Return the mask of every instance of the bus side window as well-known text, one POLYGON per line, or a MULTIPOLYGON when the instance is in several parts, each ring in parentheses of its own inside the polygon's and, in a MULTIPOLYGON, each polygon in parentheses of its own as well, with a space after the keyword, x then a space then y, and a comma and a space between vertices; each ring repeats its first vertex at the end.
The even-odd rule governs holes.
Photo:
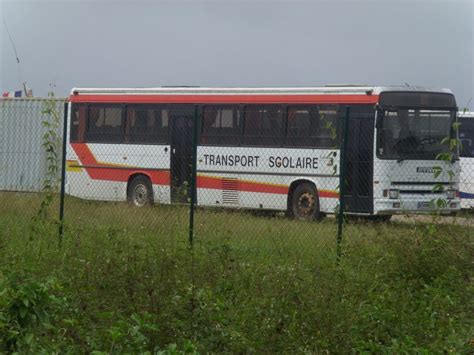
POLYGON ((168 118, 167 111, 158 105, 130 105, 127 107, 125 141, 131 143, 148 143, 163 144, 168 142, 168 118))
POLYGON ((459 120, 460 124, 459 129, 459 138, 461 142, 460 152, 460 156, 463 157, 474 158, 474 117, 461 117, 459 120))
POLYGON ((70 123, 70 142, 84 142, 85 124, 85 118, 86 108, 85 104, 78 104, 74 103, 71 108, 70 123))
POLYGON ((284 124, 283 113, 281 106, 255 106, 249 105, 245 107, 244 118, 244 131, 243 144, 253 146, 263 146, 276 147, 282 145, 284 124))
POLYGON ((319 148, 335 148, 338 142, 337 135, 337 129, 338 105, 318 105, 318 113, 315 118, 315 122, 316 140, 315 145, 319 148))
POLYGON ((218 110, 212 107, 207 106, 203 108, 202 129, 201 140, 201 144, 214 144, 213 133, 215 136, 215 129, 217 122, 218 110))
POLYGON ((258 145, 260 133, 261 125, 261 111, 251 106, 246 106, 244 113, 244 131, 243 144, 248 145, 258 145))
POLYGON ((236 107, 221 105, 223 106, 204 106, 203 111, 202 130, 200 142, 202 144, 230 146, 235 146, 239 144, 240 140, 240 130, 239 111, 236 107))
POLYGON ((312 107, 299 107, 291 106, 288 108, 287 125, 287 133, 285 143, 285 145, 295 147, 311 147, 315 145, 314 137, 314 133, 312 129, 312 124, 314 127, 314 118, 312 107))
POLYGON ((87 141, 101 143, 116 143, 121 141, 122 135, 122 107, 119 105, 90 105, 89 108, 87 118, 87 130, 86 135, 87 141))

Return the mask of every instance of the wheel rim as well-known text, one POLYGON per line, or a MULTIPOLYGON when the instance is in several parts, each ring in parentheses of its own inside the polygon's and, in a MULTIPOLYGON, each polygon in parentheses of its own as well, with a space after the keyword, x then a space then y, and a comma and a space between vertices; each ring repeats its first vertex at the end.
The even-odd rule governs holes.
POLYGON ((133 202, 136 206, 141 207, 147 204, 148 200, 148 191, 146 186, 142 184, 138 184, 135 188, 133 192, 133 202))
POLYGON ((298 199, 297 206, 298 215, 301 217, 310 217, 314 213, 315 203, 315 198, 313 194, 309 192, 305 192, 300 195, 298 199))

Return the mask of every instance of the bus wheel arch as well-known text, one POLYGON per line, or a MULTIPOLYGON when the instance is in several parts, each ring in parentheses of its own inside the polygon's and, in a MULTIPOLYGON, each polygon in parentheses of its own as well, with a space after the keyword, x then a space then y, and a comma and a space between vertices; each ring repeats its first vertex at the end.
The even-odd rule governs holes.
POLYGON ((289 188, 287 204, 287 215, 295 219, 308 220, 317 220, 324 216, 323 215, 320 210, 319 193, 315 182, 305 179, 300 179, 292 182, 289 188))
POLYGON ((127 183, 127 188, 126 192, 127 196, 127 201, 131 204, 137 207, 143 207, 148 205, 152 205, 154 201, 153 190, 151 181, 150 177, 146 174, 142 173, 134 173, 129 176, 127 183))

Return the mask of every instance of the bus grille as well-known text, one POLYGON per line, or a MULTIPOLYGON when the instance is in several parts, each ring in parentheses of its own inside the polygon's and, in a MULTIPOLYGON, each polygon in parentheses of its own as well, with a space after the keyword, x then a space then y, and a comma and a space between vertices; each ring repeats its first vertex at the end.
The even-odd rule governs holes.
POLYGON ((232 205, 238 205, 239 203, 239 180, 236 178, 223 178, 222 181, 222 202, 223 204, 232 205))

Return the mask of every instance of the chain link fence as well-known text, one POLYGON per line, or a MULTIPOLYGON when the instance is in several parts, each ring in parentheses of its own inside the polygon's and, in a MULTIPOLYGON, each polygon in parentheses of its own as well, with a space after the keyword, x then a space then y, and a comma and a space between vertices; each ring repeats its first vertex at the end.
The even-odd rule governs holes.
POLYGON ((474 112, 459 112, 459 119, 460 126, 459 130, 460 152, 460 162, 461 166, 460 181, 460 187, 461 207, 464 209, 474 209, 474 112))
MULTIPOLYGON (((1 100, 1 233, 14 234, 17 229, 37 242, 38 250, 25 248, 23 263, 37 263, 40 275, 55 274, 67 288, 74 284, 74 307, 80 314, 69 315, 77 323, 61 325, 71 340, 90 350, 98 349, 147 350, 181 339, 189 339, 200 348, 215 352, 276 351, 317 352, 322 349, 345 353, 350 349, 378 349, 407 324, 420 344, 432 319, 432 309, 421 317, 412 293, 424 298, 427 285, 466 278, 469 249, 464 247, 474 225, 471 207, 474 195, 473 115, 463 114, 458 122, 450 110, 392 109, 378 110, 371 104, 207 104, 68 102, 65 112, 63 99, 17 100, 1 100), (380 309, 387 310, 386 320, 389 330, 380 330, 380 309), (51 248, 47 235, 59 235, 60 246, 51 248), (398 330, 398 311, 409 320, 398 330), (370 344, 372 331, 385 340, 370 344), (98 334, 81 333, 79 323, 98 334)), ((4 253, 6 266, 22 260, 19 253, 4 253)), ((448 307, 435 310, 452 312, 448 307)))
POLYGON ((13 205, 20 204, 22 213, 31 216, 36 215, 45 194, 54 192, 56 204, 59 190, 61 155, 62 157, 61 143, 63 131, 64 98, 50 98, 23 99, 17 98, 0 98, 0 189, 2 196, 2 213, 10 213, 13 205))
MULTIPOLYGON (((168 132, 175 115, 192 115, 192 111, 185 108, 170 112, 141 105, 132 108, 118 105, 77 105, 72 108, 70 131, 71 143, 67 146, 65 191, 67 196, 65 203, 65 225, 76 225, 79 220, 80 229, 94 230, 98 228, 111 228, 117 232, 131 235, 144 234, 154 235, 162 243, 187 244, 189 193, 189 179, 184 185, 184 176, 180 182, 179 188, 171 188, 170 161, 171 151, 168 132), (87 132, 82 128, 87 123, 87 132), (69 214, 72 209, 75 213, 69 214)), ((181 160, 189 160, 188 151, 180 151, 175 154, 175 164, 181 160)), ((185 167, 189 172, 191 167, 185 167)))
MULTIPOLYGON (((382 119, 374 120, 374 108, 369 105, 173 105, 75 104, 70 107, 70 123, 64 130, 69 136, 65 159, 66 224, 93 228, 109 225, 135 232, 159 233, 176 241, 213 244, 223 238, 252 254, 258 252, 297 254, 333 253, 337 225, 328 216, 338 216, 341 184, 344 180, 344 211, 354 216, 372 214, 368 219, 388 220, 395 214, 429 211, 451 213, 459 210, 459 197, 464 210, 472 209, 474 164, 471 150, 474 133, 471 123, 474 119, 470 113, 460 113, 459 146, 452 143, 453 122, 448 111, 424 110, 387 110, 382 119), (341 154, 345 123, 347 127, 347 137, 341 154), (257 247, 263 240, 267 244, 264 249, 257 247), (443 149, 452 155, 442 157, 443 149), (339 176, 342 164, 344 176, 339 176), (460 159, 455 158, 459 147, 460 159)), ((63 131, 64 99, 2 99, 0 108, 2 116, 0 186, 5 198, 15 199, 18 192, 41 192, 49 188, 57 192, 60 176, 63 131)), ((23 195, 23 198, 36 199, 34 195, 23 195)))

